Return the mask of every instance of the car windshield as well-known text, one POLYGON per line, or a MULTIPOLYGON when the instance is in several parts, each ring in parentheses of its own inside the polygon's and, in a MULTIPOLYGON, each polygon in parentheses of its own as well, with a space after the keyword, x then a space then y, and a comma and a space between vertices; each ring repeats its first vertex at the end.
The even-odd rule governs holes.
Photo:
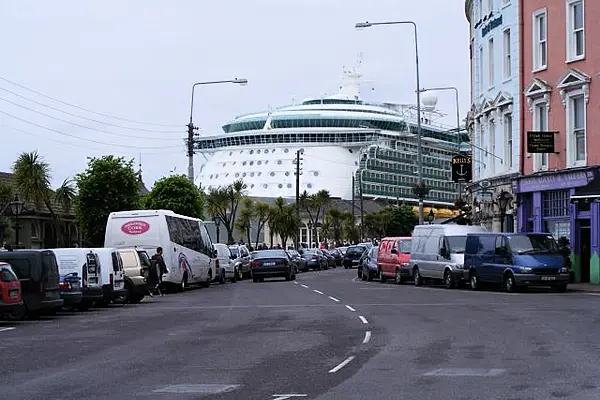
POLYGON ((276 258, 288 258, 287 253, 283 250, 264 250, 266 251, 261 251, 253 252, 252 254, 252 258, 255 259, 276 258))
POLYGON ((409 240, 401 240, 403 241, 399 241, 399 245, 400 253, 405 254, 410 254, 411 250, 411 241, 409 240))
POLYGON ((450 253, 457 254, 464 254, 465 250, 466 242, 466 236, 447 236, 446 239, 447 237, 448 244, 450 248, 450 253))
POLYGON ((558 253, 557 243, 551 235, 514 235, 508 237, 509 246, 512 251, 518 254, 539 254, 558 253))
POLYGON ((361 246, 357 246, 353 247, 347 248, 346 255, 353 256, 358 256, 363 254, 365 250, 365 247, 361 246))
POLYGON ((235 247, 229 247, 230 250, 232 255, 235 257, 239 257, 239 248, 235 247))
POLYGON ((378 248, 374 247, 371 251, 370 253, 370 257, 376 259, 378 255, 378 248))

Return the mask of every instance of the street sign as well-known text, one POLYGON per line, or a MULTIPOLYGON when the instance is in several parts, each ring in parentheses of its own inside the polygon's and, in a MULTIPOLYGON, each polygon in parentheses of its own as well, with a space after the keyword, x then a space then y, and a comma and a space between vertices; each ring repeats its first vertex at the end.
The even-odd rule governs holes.
POLYGON ((463 183, 467 183, 472 181, 472 158, 467 156, 454 156, 451 161, 452 171, 452 181, 463 183))
POLYGON ((542 153, 555 153, 555 138, 558 132, 538 131, 527 131, 527 152, 535 154, 542 153))

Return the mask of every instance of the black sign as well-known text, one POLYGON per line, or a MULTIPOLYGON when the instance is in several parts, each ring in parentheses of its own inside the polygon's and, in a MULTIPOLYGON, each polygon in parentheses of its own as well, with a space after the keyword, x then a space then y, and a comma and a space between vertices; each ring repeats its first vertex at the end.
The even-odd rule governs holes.
POLYGON ((493 20, 492 20, 486 25, 482 28, 482 37, 485 37, 489 32, 503 24, 503 18, 501 14, 500 16, 493 20))
POLYGON ((465 156, 454 156, 451 161, 452 169, 452 180, 457 183, 459 182, 463 183, 472 181, 472 158, 465 156))
POLYGON ((527 131, 527 153, 555 153, 555 140, 556 132, 538 131, 527 131))

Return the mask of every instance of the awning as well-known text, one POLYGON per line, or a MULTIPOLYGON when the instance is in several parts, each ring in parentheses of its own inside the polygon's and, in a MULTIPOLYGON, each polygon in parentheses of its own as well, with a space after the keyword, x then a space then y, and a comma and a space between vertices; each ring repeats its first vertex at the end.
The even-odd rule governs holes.
POLYGON ((585 186, 575 188, 575 193, 569 198, 572 200, 576 200, 587 199, 591 200, 596 199, 600 199, 600 176, 595 178, 591 181, 585 186))

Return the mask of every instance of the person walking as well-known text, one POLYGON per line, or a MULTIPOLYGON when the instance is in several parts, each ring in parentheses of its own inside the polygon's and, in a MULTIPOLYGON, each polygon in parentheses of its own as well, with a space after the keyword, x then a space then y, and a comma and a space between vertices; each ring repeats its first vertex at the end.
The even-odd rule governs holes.
POLYGON ((154 275, 154 279, 153 286, 151 290, 158 292, 159 296, 164 296, 161 290, 162 282, 162 278, 163 274, 169 273, 163 256, 163 247, 157 247, 156 252, 151 259, 153 272, 149 275, 154 275))

